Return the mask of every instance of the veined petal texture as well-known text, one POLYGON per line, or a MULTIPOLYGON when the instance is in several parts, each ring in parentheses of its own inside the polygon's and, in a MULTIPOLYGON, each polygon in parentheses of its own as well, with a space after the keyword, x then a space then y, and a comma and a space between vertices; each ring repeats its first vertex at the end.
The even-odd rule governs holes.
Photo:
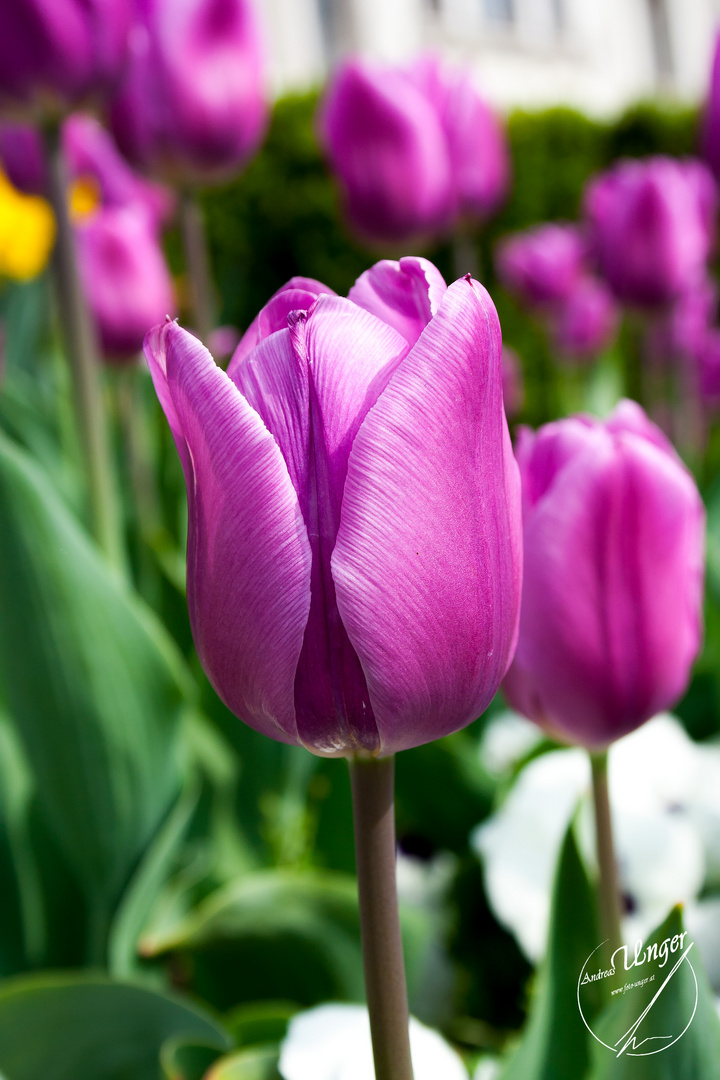
POLYGON ((392 326, 412 345, 435 313, 447 287, 442 275, 428 259, 406 256, 398 261, 382 260, 361 275, 350 290, 347 298, 392 326))
POLYGON ((170 321, 149 333, 144 347, 156 388, 174 435, 185 471, 189 500, 188 601, 193 633, 199 657, 214 687, 230 709, 252 727, 282 742, 297 742, 294 702, 294 680, 310 606, 311 551, 298 500, 279 446, 258 415, 197 339, 170 321))
POLYGON ((339 612, 365 672, 383 754, 420 744, 461 728, 481 713, 494 694, 510 660, 517 623, 521 572, 519 562, 519 479, 511 454, 502 402, 500 327, 494 307, 483 287, 464 278, 448 288, 436 314, 363 422, 350 453, 341 518, 332 564, 339 612))

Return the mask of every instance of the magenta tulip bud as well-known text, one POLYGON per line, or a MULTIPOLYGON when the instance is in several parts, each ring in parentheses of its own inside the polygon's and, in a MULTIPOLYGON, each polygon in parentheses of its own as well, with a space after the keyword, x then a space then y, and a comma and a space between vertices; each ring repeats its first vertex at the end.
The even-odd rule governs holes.
POLYGON ((709 90, 705 106, 702 129, 702 149, 703 155, 714 175, 716 180, 720 180, 720 33, 716 38, 709 90))
POLYGON ((21 192, 31 195, 45 195, 47 188, 47 170, 44 149, 39 131, 30 123, 0 120, 0 160, 2 167, 12 184, 21 192))
POLYGON ((257 149, 265 131, 268 109, 263 80, 264 61, 255 9, 249 0, 188 0, 180 5, 174 0, 145 0, 131 39, 131 58, 128 73, 111 108, 111 126, 119 147, 133 164, 157 177, 182 186, 224 179, 245 164, 257 149))
POLYGON ((163 185, 148 180, 136 173, 122 156, 108 131, 93 117, 77 113, 69 117, 63 127, 63 146, 69 174, 75 180, 87 177, 95 181, 98 185, 100 201, 104 207, 119 207, 133 205, 144 208, 153 224, 159 226, 170 220, 175 208, 175 197, 172 191, 163 185))
POLYGON ((104 355, 109 361, 121 362, 133 358, 140 351, 146 332, 161 318, 175 313, 176 307, 171 277, 156 232, 142 208, 128 206, 103 208, 76 227, 79 269, 90 307, 96 322, 104 355))
POLYGON ((436 107, 404 71, 354 59, 340 67, 331 80, 320 115, 321 134, 332 169, 340 180, 350 221, 361 235, 375 242, 401 242, 435 234, 446 228, 453 212, 450 155, 444 130, 436 107))
POLYGON ((619 309, 611 293, 602 282, 589 275, 584 275, 567 298, 554 309, 550 320, 553 340, 560 354, 571 361, 582 361, 596 357, 613 342, 617 334, 619 323, 619 309))
POLYGON ((40 119, 43 115, 53 117, 85 100, 106 94, 118 80, 127 57, 130 6, 126 0, 0 0, 0 107, 40 119))
POLYGON ((270 303, 272 312, 257 321, 257 345, 223 372, 197 340, 170 321, 154 329, 145 341, 146 356, 185 469, 189 498, 188 599, 195 644, 209 678, 229 708, 255 730, 323 755, 388 754, 435 739, 470 723, 490 701, 512 657, 518 613, 520 574, 519 484, 502 405, 499 323, 492 302, 481 285, 464 278, 447 289, 413 347, 389 324, 345 298, 294 285, 284 293, 305 293, 305 308, 289 311, 283 328, 275 329, 282 291, 270 303))
POLYGON ((465 218, 482 220, 497 210, 507 194, 510 181, 510 159, 505 132, 498 116, 478 92, 468 71, 447 68, 436 55, 420 58, 408 73, 434 105, 441 120, 448 146, 455 211, 465 218))
POLYGON ((670 303, 702 277, 712 246, 717 199, 715 184, 707 167, 698 161, 679 161, 661 156, 642 160, 629 160, 620 163, 591 182, 585 193, 585 211, 589 224, 592 246, 600 270, 621 302, 645 308, 658 308, 670 303))
POLYGON ((605 422, 588 417, 574 417, 545 425, 536 433, 523 429, 516 449, 522 478, 525 564, 519 640, 516 655, 503 685, 511 705, 561 738, 598 750, 675 703, 684 690, 701 641, 705 511, 693 479, 663 434, 634 402, 623 401, 605 422))
POLYGON ((502 284, 523 303, 530 307, 541 307, 566 300, 576 287, 585 270, 585 243, 579 229, 574 225, 547 223, 507 237, 498 246, 496 254, 496 268, 502 284))

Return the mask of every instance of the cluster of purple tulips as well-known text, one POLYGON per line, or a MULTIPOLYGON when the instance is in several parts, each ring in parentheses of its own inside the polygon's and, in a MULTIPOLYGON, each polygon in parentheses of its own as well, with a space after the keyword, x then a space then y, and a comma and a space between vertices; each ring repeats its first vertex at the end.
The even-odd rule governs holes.
MULTIPOLYGON (((263 307, 223 371, 200 339, 170 320, 178 308, 162 245, 162 229, 196 188, 226 179, 243 166, 259 146, 267 123, 260 31, 248 0, 142 0, 0 0, 0 150, 7 174, 23 191, 48 192, 51 148, 58 145, 68 181, 91 191, 89 203, 71 216, 80 277, 105 356, 116 361, 134 357, 142 345, 186 475, 189 506, 187 595, 196 651, 218 695, 241 720, 272 738, 353 762, 359 834, 367 823, 366 772, 396 753, 459 730, 480 715, 501 686, 514 707, 558 737, 602 755, 610 743, 676 702, 686 687, 702 634, 704 509, 693 478, 662 429, 635 403, 624 399, 604 421, 579 415, 518 433, 514 452, 504 411, 501 330, 492 298, 469 274, 448 286, 433 264, 415 255, 377 261, 342 298, 315 280, 294 278, 263 307)), ((542 320, 558 353, 571 361, 596 356, 613 341, 623 307, 644 315, 654 364, 683 364, 703 401, 720 397, 720 331, 715 327, 716 290, 708 272, 718 211, 715 180, 708 164, 657 158, 621 163, 588 184, 581 224, 549 223, 504 240, 496 253, 500 279, 542 320)), ((352 59, 331 78, 317 125, 352 228, 366 241, 396 251, 477 227, 500 206, 511 179, 503 126, 466 76, 427 56, 400 70, 352 59)), ((407 1031, 406 1005, 397 984, 378 991, 373 982, 372 886, 360 878, 377 1077, 410 1077, 407 1046, 381 1019, 390 1008, 407 1031)), ((720 78, 718 68, 706 125, 706 160, 720 169, 720 78)))

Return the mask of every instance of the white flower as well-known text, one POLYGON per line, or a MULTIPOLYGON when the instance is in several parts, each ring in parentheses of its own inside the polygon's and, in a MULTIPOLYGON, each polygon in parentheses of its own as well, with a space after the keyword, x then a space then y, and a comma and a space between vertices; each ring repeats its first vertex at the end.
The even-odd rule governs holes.
MULTIPOLYGON (((375 1080, 368 1014, 364 1006, 348 1004, 327 1004, 299 1014, 292 1019, 281 1049, 279 1070, 284 1080, 375 1080)), ((410 1040, 415 1080, 468 1080, 468 1074, 460 1058, 439 1034, 410 1018, 410 1040)))
POLYGON ((507 709, 493 717, 489 722, 483 732, 480 745, 481 758, 490 775, 499 776, 506 772, 535 747, 544 738, 543 733, 538 726, 518 713, 507 709))
MULTIPOLYGON (((663 918, 674 903, 695 900, 706 876, 706 868, 720 867, 720 849, 716 831, 720 825, 720 750, 694 743, 675 719, 662 714, 611 746, 609 759, 609 782, 621 887, 630 907, 623 931, 628 940, 645 936, 663 918)), ((472 844, 483 857, 488 898, 498 919, 513 932, 528 957, 535 962, 545 950, 553 877, 562 839, 579 801, 579 837, 586 856, 593 862, 594 838, 589 764, 586 752, 575 748, 548 752, 530 762, 521 772, 501 808, 473 832, 472 844)))

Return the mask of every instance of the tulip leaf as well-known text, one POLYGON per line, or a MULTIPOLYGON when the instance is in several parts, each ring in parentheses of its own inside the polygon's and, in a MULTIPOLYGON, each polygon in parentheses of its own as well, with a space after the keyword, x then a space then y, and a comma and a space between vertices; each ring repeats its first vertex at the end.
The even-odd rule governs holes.
POLYGON ((7 980, 0 990, 0 1072, 14 1080, 159 1080, 159 1056, 162 1047, 170 1038, 183 1036, 214 1046, 221 1052, 229 1050, 229 1040, 222 1027, 205 1012, 177 998, 135 986, 92 976, 56 976, 44 975, 7 980))
POLYGON ((218 1008, 226 1009, 243 1002, 285 997, 307 1006, 327 999, 362 1000, 364 992, 356 885, 354 878, 345 875, 284 870, 269 870, 246 874, 210 895, 191 915, 169 931, 146 935, 140 944, 144 956, 167 954, 192 957, 193 990, 218 1008))
MULTIPOLYGON (((691 942, 686 936, 674 955, 671 951, 662 967, 655 963, 639 968, 630 967, 626 977, 632 988, 612 1000, 593 1026, 597 1039, 592 1040, 594 1065, 593 1080, 715 1080, 720 1074, 720 1020, 716 1012, 714 998, 697 949, 691 946, 684 961, 680 959, 691 942), (631 1031, 648 1006, 650 1010, 631 1040, 617 1044, 618 1036, 631 1031), (656 980, 641 986, 635 985, 651 968, 656 980), (654 1049, 659 1046, 660 1051, 640 1056, 632 1051, 654 1049), (677 1041, 663 1049, 664 1038, 672 1039, 679 1035, 677 1041), (681 1036, 686 1019, 691 1018, 689 1025, 681 1036), (607 1048, 617 1046, 617 1052, 607 1048)), ((647 938, 646 946, 656 942, 660 950, 664 941, 671 942, 683 933, 681 909, 677 906, 658 929, 647 938)), ((630 949, 631 962, 635 957, 630 949)))
POLYGON ((581 1080, 586 1074, 590 1059, 589 1038, 577 1006, 577 981, 586 958, 598 944, 593 893, 577 849, 571 823, 564 840, 555 877, 547 954, 534 997, 526 1030, 522 1039, 501 1075, 501 1080, 581 1080))
POLYGON ((136 860, 156 831, 180 785, 177 745, 178 720, 190 685, 175 646, 149 610, 112 573, 57 496, 41 470, 4 436, 0 436, 0 690, 25 747, 44 815, 60 847, 82 885, 91 905, 108 913, 136 860))
POLYGON ((285 1037, 289 1022, 299 1009, 294 1003, 283 1001, 271 1001, 269 1002, 256 1002, 238 1007, 224 1017, 224 1024, 238 1045, 244 1047, 260 1044, 281 1042, 285 1037))
POLYGON ((170 1038, 162 1047, 160 1057, 163 1077, 167 1080, 204 1080, 209 1069, 222 1054, 216 1042, 204 1043, 181 1036, 170 1038))

